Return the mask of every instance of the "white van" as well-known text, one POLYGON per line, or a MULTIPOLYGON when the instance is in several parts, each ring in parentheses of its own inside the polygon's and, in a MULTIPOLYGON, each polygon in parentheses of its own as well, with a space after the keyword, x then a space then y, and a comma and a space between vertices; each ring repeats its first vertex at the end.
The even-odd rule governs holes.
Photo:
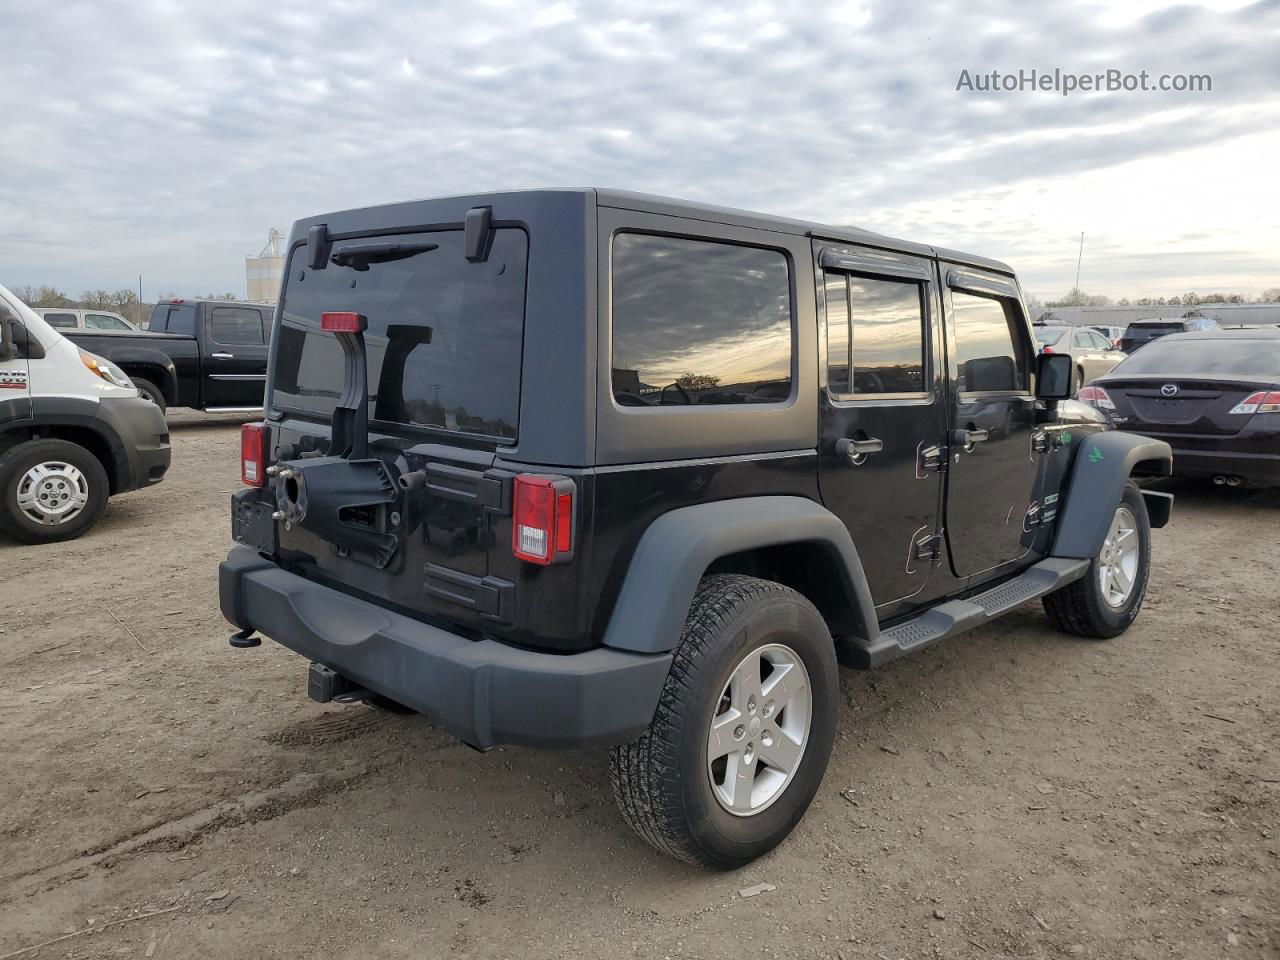
POLYGON ((120 333, 141 333, 140 328, 119 314, 111 311, 74 308, 33 308, 33 312, 42 317, 51 327, 58 329, 103 330, 120 333))
POLYGON ((155 404, 142 397, 127 376, 113 364, 76 346, 0 285, 0 531, 28 544, 66 540, 82 535, 102 514, 109 496, 160 482, 170 464, 169 434, 163 414, 155 404))

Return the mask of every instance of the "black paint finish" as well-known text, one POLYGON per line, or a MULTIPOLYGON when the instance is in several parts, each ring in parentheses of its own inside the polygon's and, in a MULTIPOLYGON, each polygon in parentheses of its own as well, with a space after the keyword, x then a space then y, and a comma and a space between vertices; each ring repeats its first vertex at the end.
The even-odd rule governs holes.
MULTIPOLYGON (((849 531, 860 564, 856 577, 834 568, 842 559, 795 538, 711 559, 709 570, 751 573, 792 584, 810 594, 840 642, 872 646, 879 627, 895 624, 939 602, 973 594, 1030 567, 1049 551, 1058 512, 1057 499, 1083 438, 1105 428, 1094 416, 1049 420, 1034 398, 1030 335, 1016 282, 1003 264, 863 233, 613 192, 542 191, 439 199, 328 214, 294 225, 291 251, 323 226, 326 245, 427 231, 460 230, 483 207, 493 232, 517 226, 529 236, 518 433, 513 442, 412 425, 372 424, 369 451, 396 484, 395 498, 369 512, 366 522, 397 541, 385 568, 297 524, 278 523, 276 560, 291 573, 468 639, 561 654, 592 650, 627 628, 614 615, 640 541, 660 517, 713 504, 773 497, 810 505, 849 531), (613 392, 611 251, 614 238, 625 231, 690 238, 775 251, 787 260, 793 344, 790 395, 775 402, 620 406, 613 392), (923 315, 922 373, 898 370, 893 349, 882 348, 870 372, 885 382, 921 382, 918 393, 866 396, 829 390, 824 270, 920 284, 923 315), (574 482, 573 560, 543 567, 513 557, 510 482, 520 472, 556 475, 574 482), (955 341, 952 289, 999 300, 1016 328, 1010 356, 955 341), (872 597, 874 610, 849 611, 851 595, 872 597), (1022 372, 1011 390, 998 387, 1019 362, 1022 372), (860 585, 852 594, 831 587, 843 577, 860 585)), ((330 454, 327 417, 267 409, 273 448, 287 461, 330 454)), ((262 510, 279 506, 273 493, 256 492, 237 507, 258 537, 262 510)), ((668 650, 676 636, 634 637, 632 650, 668 650)), ((702 516, 743 518, 738 508, 703 512, 702 516)))

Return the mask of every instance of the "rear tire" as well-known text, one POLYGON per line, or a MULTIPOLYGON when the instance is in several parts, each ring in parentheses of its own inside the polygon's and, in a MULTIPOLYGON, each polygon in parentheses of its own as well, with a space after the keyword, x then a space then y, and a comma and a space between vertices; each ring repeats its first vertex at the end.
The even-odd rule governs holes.
POLYGON ((158 386, 147 379, 131 376, 131 380, 142 396, 155 404, 163 414, 167 407, 166 401, 163 393, 158 386))
POLYGON ((74 539, 88 530, 102 516, 109 494, 108 477, 102 464, 91 452, 76 444, 56 438, 23 442, 0 456, 0 530, 25 543, 46 543, 74 539))
POLYGON ((1086 576, 1042 598, 1044 609, 1056 627, 1065 632, 1097 639, 1109 639, 1123 633, 1138 615, 1147 589, 1150 570, 1150 526, 1144 500, 1137 485, 1131 481, 1126 484, 1101 551, 1092 561, 1086 576))
POLYGON ((1084 374, 1082 368, 1076 367, 1073 375, 1073 379, 1071 397, 1076 398, 1084 384, 1085 380, 1084 374))
POLYGON ((838 692, 838 672, 833 641, 820 614, 804 596, 778 583, 727 573, 703 578, 692 603, 654 719, 647 732, 636 741, 611 751, 610 773, 617 802, 629 825, 654 848, 689 863, 728 870, 750 862, 780 843, 802 817, 822 781, 834 738, 838 692))

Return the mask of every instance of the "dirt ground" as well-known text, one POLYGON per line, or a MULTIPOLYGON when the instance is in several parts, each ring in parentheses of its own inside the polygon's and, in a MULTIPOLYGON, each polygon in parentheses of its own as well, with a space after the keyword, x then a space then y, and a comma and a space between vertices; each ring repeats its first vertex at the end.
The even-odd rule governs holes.
POLYGON ((174 466, 164 484, 112 500, 105 520, 81 541, 39 548, 0 542, 0 761, 0 957, 496 957, 1163 958, 1280 957, 1280 600, 1280 496, 1177 483, 1174 524, 1155 534, 1152 591, 1135 628, 1111 643, 1083 642, 1053 632, 1035 603, 992 626, 870 673, 845 671, 837 750, 815 803, 792 837, 770 856, 734 874, 711 874, 666 860, 632 836, 612 807, 603 751, 468 750, 419 717, 315 704, 305 697, 305 662, 270 642, 255 650, 232 651, 216 601, 216 564, 229 546, 228 495, 237 487, 238 420, 173 414, 174 466), (748 899, 738 891, 761 882, 775 888, 748 899))

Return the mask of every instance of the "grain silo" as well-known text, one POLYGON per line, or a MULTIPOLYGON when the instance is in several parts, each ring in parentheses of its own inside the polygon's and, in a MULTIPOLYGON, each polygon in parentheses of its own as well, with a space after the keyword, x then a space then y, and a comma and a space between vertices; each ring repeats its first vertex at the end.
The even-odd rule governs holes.
POLYGON ((278 230, 272 228, 266 245, 256 257, 246 256, 246 277, 247 299, 251 301, 265 301, 274 303, 278 299, 284 264, 282 236, 278 230))

